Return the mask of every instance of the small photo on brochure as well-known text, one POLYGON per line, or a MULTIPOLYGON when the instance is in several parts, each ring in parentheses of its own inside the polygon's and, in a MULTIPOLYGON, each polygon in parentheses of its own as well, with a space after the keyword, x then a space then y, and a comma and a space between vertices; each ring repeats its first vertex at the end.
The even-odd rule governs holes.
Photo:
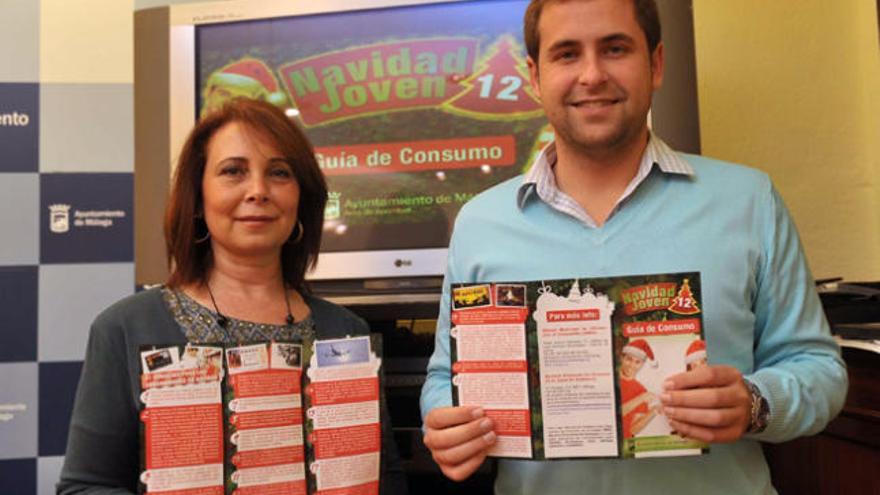
POLYGON ((186 346, 181 357, 180 366, 185 369, 200 368, 221 368, 222 364, 222 349, 218 347, 190 345, 186 346))
POLYGON ((491 306, 490 285, 481 285, 462 287, 452 289, 453 301, 453 306, 455 310, 471 309, 491 306))
POLYGON ((226 349, 227 366, 230 374, 263 370, 267 369, 269 362, 267 348, 265 344, 251 345, 226 349))
POLYGON ((319 367, 326 367, 357 364, 368 363, 370 359, 370 344, 369 337, 359 337, 361 338, 344 339, 324 341, 318 341, 315 343, 316 347, 317 363, 319 367))
POLYGON ((496 287, 496 305, 500 307, 516 307, 521 308, 526 307, 526 285, 520 284, 498 284, 496 287))
POLYGON ((272 369, 300 369, 302 366, 302 346, 297 344, 287 343, 273 343, 271 345, 271 359, 270 361, 272 369))
POLYGON ((175 346, 166 348, 144 351, 141 352, 142 367, 145 373, 150 373, 175 369, 179 362, 179 350, 175 346))

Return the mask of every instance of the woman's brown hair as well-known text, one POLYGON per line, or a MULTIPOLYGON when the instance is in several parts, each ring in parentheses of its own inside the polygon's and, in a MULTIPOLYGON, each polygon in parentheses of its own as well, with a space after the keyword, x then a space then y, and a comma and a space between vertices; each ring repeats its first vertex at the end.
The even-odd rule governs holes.
MULTIPOLYGON (((208 143, 217 131, 228 123, 237 122, 268 138, 282 154, 291 167, 300 189, 298 218, 304 228, 300 242, 287 241, 282 247, 281 258, 283 278, 290 287, 301 292, 309 292, 305 282, 305 272, 316 264, 320 247, 327 192, 326 182, 314 155, 313 147, 303 132, 278 108, 266 102, 241 98, 236 98, 226 103, 223 107, 204 116, 191 131, 180 153, 165 214, 164 228, 167 260, 171 273, 166 285, 173 287, 206 281, 212 263, 211 242, 196 242, 207 234, 207 227, 202 217, 202 192, 201 187, 206 161, 208 143)), ((293 234, 298 234, 298 226, 293 234)))

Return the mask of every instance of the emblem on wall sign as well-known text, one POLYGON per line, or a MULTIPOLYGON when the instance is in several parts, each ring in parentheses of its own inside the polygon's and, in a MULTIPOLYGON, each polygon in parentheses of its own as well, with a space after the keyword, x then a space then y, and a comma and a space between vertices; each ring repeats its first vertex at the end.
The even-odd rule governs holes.
POLYGON ((70 227, 69 220, 69 211, 71 206, 67 204, 55 204, 49 205, 50 213, 50 223, 49 227, 51 232, 56 233, 63 233, 68 232, 70 227))

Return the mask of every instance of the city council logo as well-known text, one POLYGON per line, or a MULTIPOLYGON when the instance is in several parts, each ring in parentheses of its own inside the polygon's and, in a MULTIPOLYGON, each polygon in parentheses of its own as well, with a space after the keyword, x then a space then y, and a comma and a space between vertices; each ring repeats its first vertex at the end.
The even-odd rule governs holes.
POLYGON ((72 205, 64 204, 56 204, 52 205, 49 205, 50 213, 50 223, 49 227, 51 232, 58 233, 63 233, 68 232, 70 227, 69 220, 69 211, 72 205))
POLYGON ((327 202, 325 208, 325 220, 334 220, 340 218, 341 214, 340 193, 338 192, 329 192, 327 202))

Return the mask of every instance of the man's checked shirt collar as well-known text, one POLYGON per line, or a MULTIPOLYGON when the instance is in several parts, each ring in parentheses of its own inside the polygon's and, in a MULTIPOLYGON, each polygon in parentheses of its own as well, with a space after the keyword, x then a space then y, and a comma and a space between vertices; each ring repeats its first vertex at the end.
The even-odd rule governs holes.
MULTIPOLYGON (((535 194, 543 201, 555 209, 578 219, 589 227, 596 228, 596 223, 576 201, 567 194, 558 189, 553 169, 557 159, 555 142, 551 142, 541 152, 530 169, 525 175, 517 196, 518 207, 523 208, 530 197, 535 194)), ((664 173, 694 175, 693 168, 659 138, 651 133, 637 172, 615 204, 612 215, 646 178, 655 165, 664 173)))

